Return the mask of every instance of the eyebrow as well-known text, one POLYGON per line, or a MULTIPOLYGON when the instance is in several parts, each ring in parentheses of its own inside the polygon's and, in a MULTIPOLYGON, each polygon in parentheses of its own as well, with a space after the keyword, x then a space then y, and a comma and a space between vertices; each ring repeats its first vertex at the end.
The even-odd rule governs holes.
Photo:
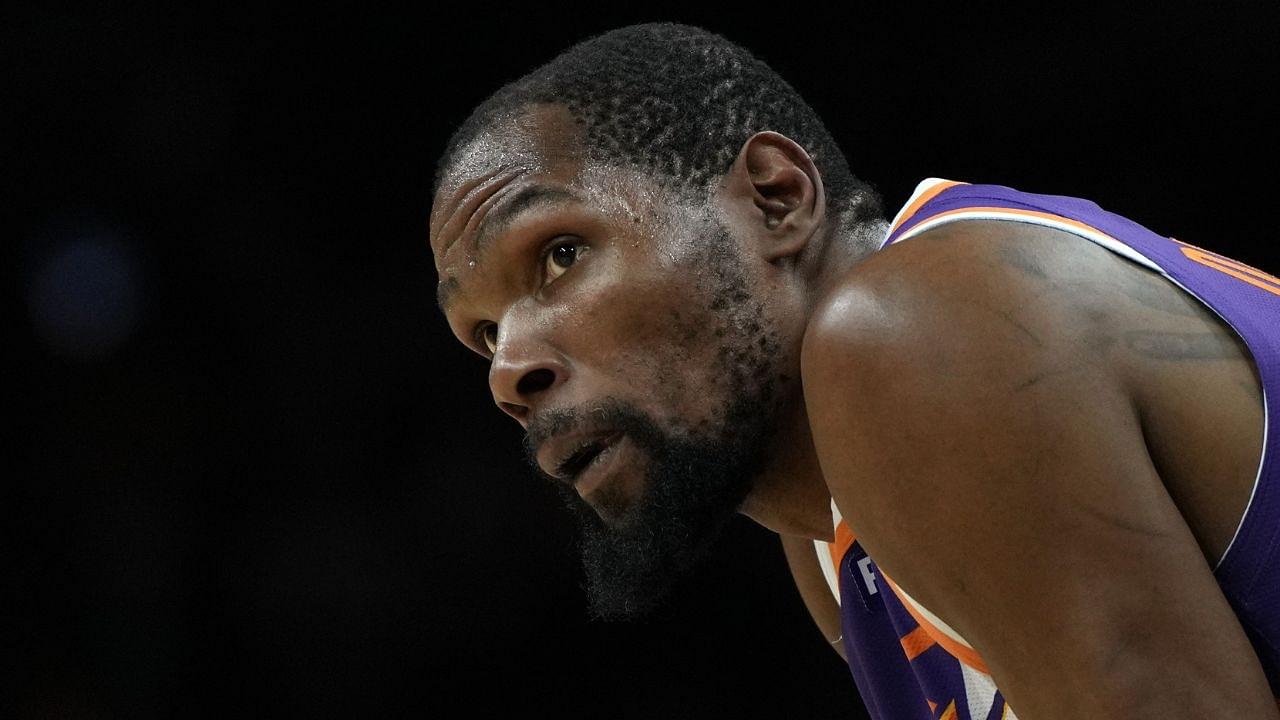
MULTIPOLYGON (((530 185, 516 192, 512 196, 490 211, 481 220, 476 230, 475 246, 477 258, 494 235, 508 227, 522 214, 547 205, 563 202, 581 200, 577 195, 564 189, 540 185, 530 185)), ((444 314, 461 284, 456 277, 449 277, 439 282, 437 289, 437 306, 444 314)))
POLYGON ((537 208, 554 203, 578 200, 578 196, 564 189, 540 185, 530 185, 516 192, 508 199, 486 214, 481 220, 476 230, 476 251, 478 255, 493 235, 510 226, 519 215, 537 208))
POLYGON ((437 304, 439 311, 443 314, 447 314, 447 308, 452 301, 452 297, 459 287, 459 282, 456 277, 449 277, 439 282, 437 288, 437 304))

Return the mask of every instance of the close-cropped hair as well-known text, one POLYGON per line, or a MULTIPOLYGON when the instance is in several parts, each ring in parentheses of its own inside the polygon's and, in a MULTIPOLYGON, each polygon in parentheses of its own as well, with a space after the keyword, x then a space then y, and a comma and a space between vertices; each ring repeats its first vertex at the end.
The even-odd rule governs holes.
POLYGON ((733 163, 746 140, 760 131, 775 131, 792 139, 807 150, 822 176, 830 208, 845 226, 884 219, 882 199, 874 187, 851 174, 846 158, 813 109, 776 72, 745 49, 710 31, 671 23, 651 23, 620 28, 582 41, 523 77, 502 87, 477 107, 452 136, 436 169, 433 195, 461 150, 495 124, 527 107, 540 104, 561 104, 584 131, 586 157, 606 164, 635 167, 664 186, 701 201, 733 163))

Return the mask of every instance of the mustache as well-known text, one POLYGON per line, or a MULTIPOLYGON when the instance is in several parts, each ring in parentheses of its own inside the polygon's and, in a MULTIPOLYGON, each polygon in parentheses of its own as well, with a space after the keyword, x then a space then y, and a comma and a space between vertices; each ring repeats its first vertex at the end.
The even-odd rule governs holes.
POLYGON ((526 461, 537 475, 552 479, 543 472, 537 461, 537 450, 548 440, 563 433, 576 431, 587 428, 604 428, 620 431, 630 436, 633 442, 643 447, 656 447, 661 441, 663 434, 654 420, 646 413, 633 404, 614 397, 607 397, 572 408, 563 408, 544 411, 530 417, 522 443, 526 461))

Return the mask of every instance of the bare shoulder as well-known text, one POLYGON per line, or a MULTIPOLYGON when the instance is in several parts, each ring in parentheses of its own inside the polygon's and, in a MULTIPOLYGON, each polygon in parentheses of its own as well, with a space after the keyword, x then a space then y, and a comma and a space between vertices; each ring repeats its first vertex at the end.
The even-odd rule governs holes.
POLYGON ((1062 231, 1019 223, 996 221, 967 221, 945 225, 876 253, 848 271, 820 302, 810 318, 804 344, 806 383, 844 382, 842 363, 856 359, 863 373, 874 374, 881 361, 896 374, 902 373, 904 361, 941 371, 957 369, 957 363, 981 366, 994 356, 1006 356, 1010 348, 1020 348, 1025 357, 1071 346, 1074 350, 1103 349, 1115 329, 1111 299, 1118 277, 1144 273, 1106 250, 1062 231))
POLYGON ((936 345, 955 332, 947 332, 947 324, 959 317, 1002 324, 1025 340, 1031 340, 1013 319, 1017 316, 1044 323, 1062 336, 1073 337, 1105 317, 1106 286, 1115 282, 1116 270, 1129 262, 1072 234, 1032 225, 988 219, 946 224, 875 253, 848 271, 819 304, 810 321, 806 342, 832 342, 851 334, 873 334, 893 343, 928 341, 936 345))
MULTIPOLYGON (((1125 436, 1130 457, 1141 451, 1141 436, 1124 376, 1109 350, 1116 332, 1107 294, 1125 261, 1081 239, 1050 229, 999 221, 968 221, 945 225, 877 253, 850 270, 817 306, 807 327, 802 350, 802 379, 810 423, 832 496, 873 555, 880 524, 892 527, 906 497, 917 504, 937 502, 936 476, 970 457, 976 463, 1003 456, 1013 463, 1050 449, 1034 446, 1036 436, 1019 437, 993 424, 1048 433, 1079 419, 1085 397, 1092 424, 1105 423, 1112 437, 1125 436)), ((892 568, 899 544, 880 553, 877 562, 892 568)))
POLYGON ((1007 221, 966 221, 945 225, 875 254, 848 272, 815 309, 806 332, 802 360, 806 393, 822 406, 822 399, 891 391, 899 414, 928 411, 932 399, 978 393, 982 402, 1019 406, 1034 402, 1073 404, 1094 393, 1095 401, 1131 418, 1130 431, 1141 434, 1149 454, 1162 470, 1161 480, 1189 524, 1206 559, 1212 564, 1224 553, 1248 499, 1262 445, 1261 381, 1245 346, 1219 317, 1165 278, 1083 238, 1061 230, 1007 221), (921 393, 923 401, 910 401, 912 391, 921 393))
POLYGON ((1120 707, 1203 712, 1236 704, 1242 716, 1276 712, 1261 670, 1190 529, 1153 464, 1144 429, 1139 385, 1119 344, 1146 318, 1164 314, 1168 328, 1203 327, 1204 314, 1167 312, 1188 301, 1170 283, 1070 233, 1014 223, 967 221, 941 226, 868 258, 841 279, 811 315, 801 356, 806 411, 825 480, 842 514, 886 578, 946 621, 980 653, 1011 705, 1029 717, 1054 716, 1061 707, 1077 707, 1081 716, 1115 717, 1120 707))

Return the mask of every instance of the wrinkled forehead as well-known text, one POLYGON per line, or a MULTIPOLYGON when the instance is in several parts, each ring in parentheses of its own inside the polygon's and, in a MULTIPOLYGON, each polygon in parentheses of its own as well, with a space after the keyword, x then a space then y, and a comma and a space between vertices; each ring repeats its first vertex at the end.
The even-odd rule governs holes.
POLYGON ((432 205, 432 229, 436 228, 441 213, 451 211, 469 187, 481 180, 508 172, 527 174, 552 174, 560 176, 561 181, 571 181, 580 169, 585 155, 581 131, 568 111, 559 105, 537 105, 492 118, 479 133, 457 149, 450 157, 432 205))
POLYGON ((537 185, 556 190, 563 190, 604 214, 633 220, 643 213, 650 220, 668 220, 690 212, 675 196, 638 168, 608 163, 589 157, 583 142, 583 132, 566 109, 557 105, 542 105, 498 120, 456 151, 445 171, 433 202, 431 218, 431 244, 438 266, 443 262, 442 249, 457 246, 458 227, 464 226, 468 200, 487 187, 537 185))

